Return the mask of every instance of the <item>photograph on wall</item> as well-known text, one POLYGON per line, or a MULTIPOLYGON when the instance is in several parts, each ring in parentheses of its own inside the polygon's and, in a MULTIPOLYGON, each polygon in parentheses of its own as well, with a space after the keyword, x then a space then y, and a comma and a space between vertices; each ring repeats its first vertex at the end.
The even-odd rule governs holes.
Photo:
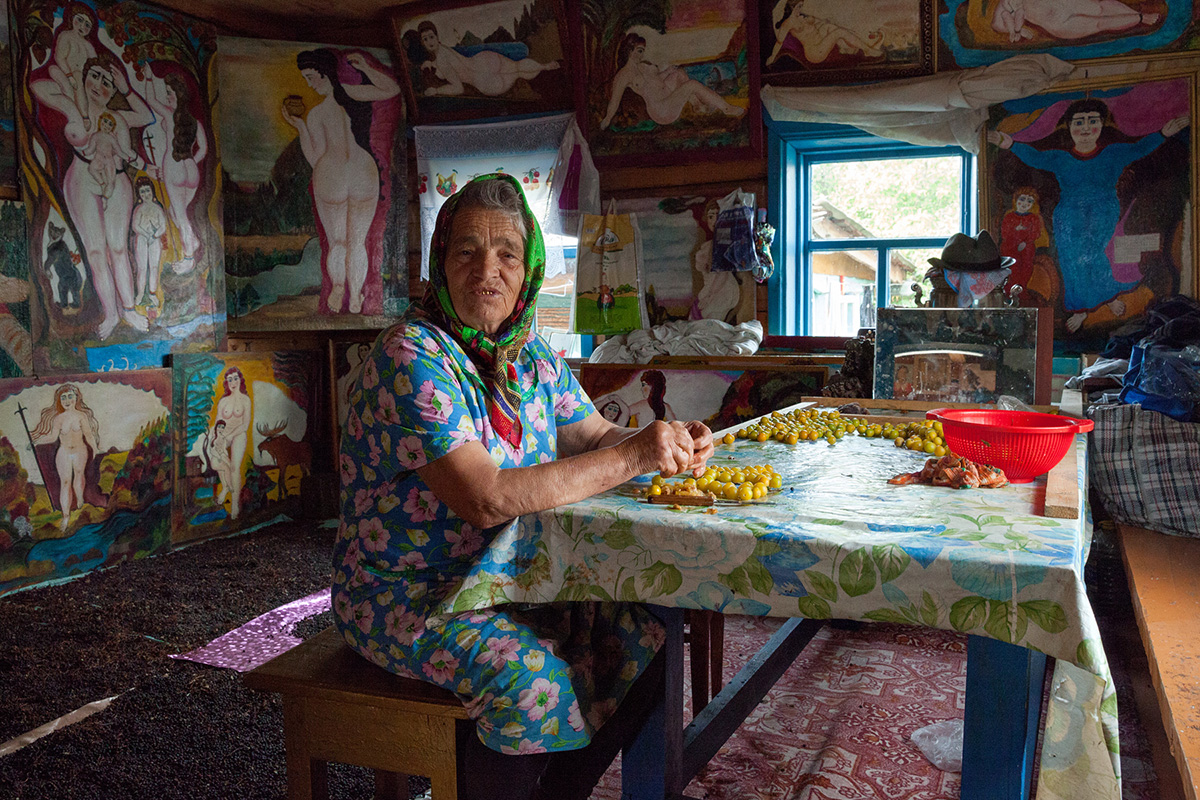
POLYGON ((573 96, 572 71, 567 54, 567 28, 561 0, 499 0, 495 2, 473 2, 469 0, 439 0, 401 5, 390 12, 395 48, 402 61, 398 70, 413 118, 422 123, 545 112, 571 108, 573 96))
POLYGON ((891 79, 928 74, 934 71, 933 5, 923 0, 760 0, 759 39, 762 56, 762 82, 774 85, 797 85, 891 79))
POLYGON ((1191 228, 1194 211, 1194 165, 1191 157, 1193 76, 1159 78, 1142 73, 1136 83, 1098 84, 1037 95, 992 106, 981 166, 983 181, 983 227, 1000 232, 1000 252, 1016 260, 1008 283, 1024 286, 1020 304, 1055 309, 1055 347, 1062 352, 1100 352, 1114 330, 1141 316, 1154 301, 1174 294, 1194 292, 1195 246, 1191 228))
POLYGON ((11 36, 7 0, 0 0, 0 198, 16 199, 19 195, 16 154, 15 107, 13 88, 11 36))
POLYGON ((167 369, 67 375, 47 380, 23 378, 0 380, 0 595, 18 588, 164 552, 170 543, 172 476, 171 375, 167 369))
POLYGON ((28 224, 32 330, 35 362, 39 374, 162 366, 167 353, 216 347, 224 336, 224 272, 217 156, 212 125, 215 92, 208 79, 216 42, 211 27, 178 14, 164 15, 151 6, 134 3, 10 0, 17 79, 18 140, 28 224))
POLYGON ((579 380, 601 415, 618 426, 633 428, 645 427, 655 420, 672 421, 701 420, 714 432, 750 420, 770 411, 800 402, 804 396, 820 394, 828 370, 824 367, 805 365, 755 369, 653 368, 637 365, 584 363, 579 380))
POLYGON ((713 270, 713 244, 719 210, 717 202, 727 194, 727 190, 685 195, 621 199, 616 202, 621 211, 636 214, 641 235, 642 280, 645 287, 644 302, 650 327, 680 320, 714 319, 734 325, 754 319, 757 285, 751 271, 713 270))
POLYGON ((404 119, 400 92, 387 51, 256 39, 220 37, 218 69, 220 87, 224 214, 229 325, 232 331, 382 327, 407 306, 407 227, 404 119))
POLYGON ((725 157, 761 153, 758 47, 757 3, 752 0, 651 0, 633 5, 612 0, 584 0, 579 4, 583 77, 577 102, 586 120, 584 126, 593 155, 601 166, 678 164, 712 160, 715 149, 725 157))
POLYGON ((28 248, 25 231, 26 219, 23 204, 9 201, 0 201, 0 379, 33 375, 33 353, 30 329, 30 296, 28 248))
POLYGON ((1001 395, 1008 395, 1030 404, 1035 402, 1038 331, 1038 310, 1033 308, 975 309, 940 308, 927 309, 880 308, 877 315, 874 369, 874 398, 881 399, 966 403, 995 403, 1001 395))
POLYGON ((263 353, 201 353, 176 356, 173 360, 173 381, 175 394, 177 474, 173 519, 173 541, 181 542, 244 529, 295 509, 302 478, 312 472, 314 439, 322 436, 318 423, 321 400, 319 394, 320 358, 315 352, 298 350, 263 353))
POLYGON ((937 32, 940 38, 939 69, 968 68, 995 63, 1019 53, 1046 53, 1065 60, 1157 57, 1166 54, 1183 54, 1197 49, 1197 35, 1200 31, 1200 3, 1195 0, 1069 0, 942 0, 937 32))

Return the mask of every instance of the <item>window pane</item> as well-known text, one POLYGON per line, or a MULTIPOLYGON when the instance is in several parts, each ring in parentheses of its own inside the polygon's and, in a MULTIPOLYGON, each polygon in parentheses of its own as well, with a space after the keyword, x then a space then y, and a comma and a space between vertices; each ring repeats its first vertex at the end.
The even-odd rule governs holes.
POLYGON ((916 307, 917 296, 913 287, 914 282, 920 286, 920 298, 922 303, 928 303, 932 289, 930 282, 924 275, 930 267, 928 258, 941 256, 941 248, 918 249, 892 249, 889 254, 891 267, 889 279, 889 306, 908 308, 916 307))
POLYGON ((855 336, 861 327, 874 327, 876 314, 876 278, 878 255, 877 250, 847 250, 812 253, 812 320, 811 333, 815 336, 855 336))
POLYGON ((812 166, 812 201, 810 227, 812 239, 840 239, 950 236, 961 228, 961 198, 962 158, 955 156, 942 157, 817 163, 812 166))

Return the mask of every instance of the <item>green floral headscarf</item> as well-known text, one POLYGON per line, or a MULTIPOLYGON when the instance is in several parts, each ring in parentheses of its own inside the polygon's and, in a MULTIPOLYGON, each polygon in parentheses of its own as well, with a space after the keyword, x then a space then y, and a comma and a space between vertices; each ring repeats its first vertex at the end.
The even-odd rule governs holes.
POLYGON ((445 202, 439 211, 430 246, 429 280, 424 296, 416 308, 417 314, 448 332, 460 343, 482 377, 485 390, 490 398, 490 420, 495 431, 513 446, 519 445, 522 434, 518 410, 521 399, 521 391, 513 364, 526 341, 533 326, 537 295, 543 283, 545 260, 544 241, 538 222, 530 210, 521 186, 515 178, 504 173, 490 173, 475 178, 445 202), (445 257, 453 219, 465 187, 487 179, 508 181, 516 190, 528 231, 524 257, 526 268, 524 281, 512 312, 494 335, 467 326, 454 310, 445 274, 445 257))

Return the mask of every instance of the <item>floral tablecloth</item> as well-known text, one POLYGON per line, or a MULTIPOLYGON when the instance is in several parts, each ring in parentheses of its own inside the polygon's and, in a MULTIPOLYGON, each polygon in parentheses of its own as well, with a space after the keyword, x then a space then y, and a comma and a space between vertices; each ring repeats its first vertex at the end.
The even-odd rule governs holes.
MULTIPOLYGON (((888 485, 890 476, 919 469, 924 458, 884 440, 848 436, 832 447, 822 440, 794 445, 742 441, 719 446, 712 464, 770 464, 783 478, 784 490, 754 503, 675 507, 647 504, 622 487, 572 505, 520 518, 497 537, 472 574, 446 598, 444 612, 487 607, 498 603, 561 600, 620 599, 738 614, 912 623, 994 638, 1044 652, 1057 659, 1047 714, 1037 797, 1120 800, 1116 698, 1094 616, 1084 590, 1083 568, 1091 538, 1091 522, 1086 507, 1076 521, 1041 517, 1046 479, 999 489, 954 490, 938 487, 888 485)), ((1081 487, 1086 485, 1086 448, 1082 434, 1076 443, 1081 487)))

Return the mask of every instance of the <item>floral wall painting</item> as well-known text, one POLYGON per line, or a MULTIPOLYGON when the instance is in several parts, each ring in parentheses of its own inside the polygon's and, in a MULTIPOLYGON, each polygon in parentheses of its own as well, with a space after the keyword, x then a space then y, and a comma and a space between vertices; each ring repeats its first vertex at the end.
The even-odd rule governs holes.
POLYGON ((218 72, 222 104, 221 123, 228 304, 231 331, 309 328, 381 328, 407 305, 406 174, 402 100, 389 55, 383 50, 225 37, 219 40, 218 72))
POLYGON ((12 73, 12 53, 7 0, 0 0, 0 198, 15 198, 19 196, 16 158, 15 113, 12 73))
POLYGON ((995 63, 1018 53, 1047 53, 1065 60, 1076 60, 1177 53, 1194 50, 1200 17, 1200 5, 1192 0, 1158 0, 1152 3, 1141 0, 942 0, 938 28, 940 39, 939 65, 943 68, 966 68, 995 63))
POLYGON ((277 351, 269 353, 206 353, 178 355, 173 361, 176 419, 177 480, 173 513, 174 541, 180 542, 246 528, 289 510, 299 496, 301 479, 312 471, 314 429, 323 403, 317 392, 320 370, 317 354, 307 351, 277 351))
POLYGON ((1141 315, 1155 300, 1180 292, 1194 292, 1195 244, 1192 234, 1195 203, 1195 164, 1191 154, 1194 76, 1142 73, 1134 84, 1127 79, 1054 92, 992 106, 982 166, 984 189, 983 227, 1000 232, 1000 251, 1017 259, 1010 282, 1025 286, 1020 304, 1054 308, 1056 348, 1065 352, 1100 351, 1112 331, 1141 315))
POLYGON ((22 204, 8 201, 0 201, 0 378, 10 378, 33 374, 33 353, 30 329, 28 263, 28 248, 25 230, 25 211, 22 204))
POLYGON ((224 279, 217 158, 212 122, 215 93, 209 79, 216 41, 209 26, 135 3, 10 0, 17 79, 18 144, 28 219, 32 330, 38 373, 159 366, 172 350, 215 348, 224 336, 224 279))
POLYGON ((923 0, 762 0, 759 22, 763 83, 791 85, 899 78, 932 73, 934 69, 933 5, 923 0))
POLYGON ((703 194, 623 199, 617 205, 619 212, 636 214, 641 235, 642 271, 647 317, 651 326, 678 320, 715 319, 735 325, 754 319, 757 285, 750 272, 712 272, 712 247, 718 210, 717 201, 727 194, 726 190, 703 194))
POLYGON ((482 3, 469 0, 442 0, 402 5, 391 14, 396 49, 402 60, 403 84, 413 118, 422 123, 570 109, 572 102, 572 77, 566 46, 567 30, 560 0, 502 0, 482 3))
POLYGON ((15 589, 162 552, 169 546, 172 473, 171 379, 169 369, 64 375, 50 380, 25 378, 0 380, 0 595, 15 589))
POLYGON ((713 157, 713 147, 731 156, 761 153, 761 132, 758 93, 759 83, 757 5, 753 0, 651 0, 634 4, 605 0, 582 0, 576 8, 582 39, 582 71, 577 104, 597 164, 649 165, 690 162, 713 157))

